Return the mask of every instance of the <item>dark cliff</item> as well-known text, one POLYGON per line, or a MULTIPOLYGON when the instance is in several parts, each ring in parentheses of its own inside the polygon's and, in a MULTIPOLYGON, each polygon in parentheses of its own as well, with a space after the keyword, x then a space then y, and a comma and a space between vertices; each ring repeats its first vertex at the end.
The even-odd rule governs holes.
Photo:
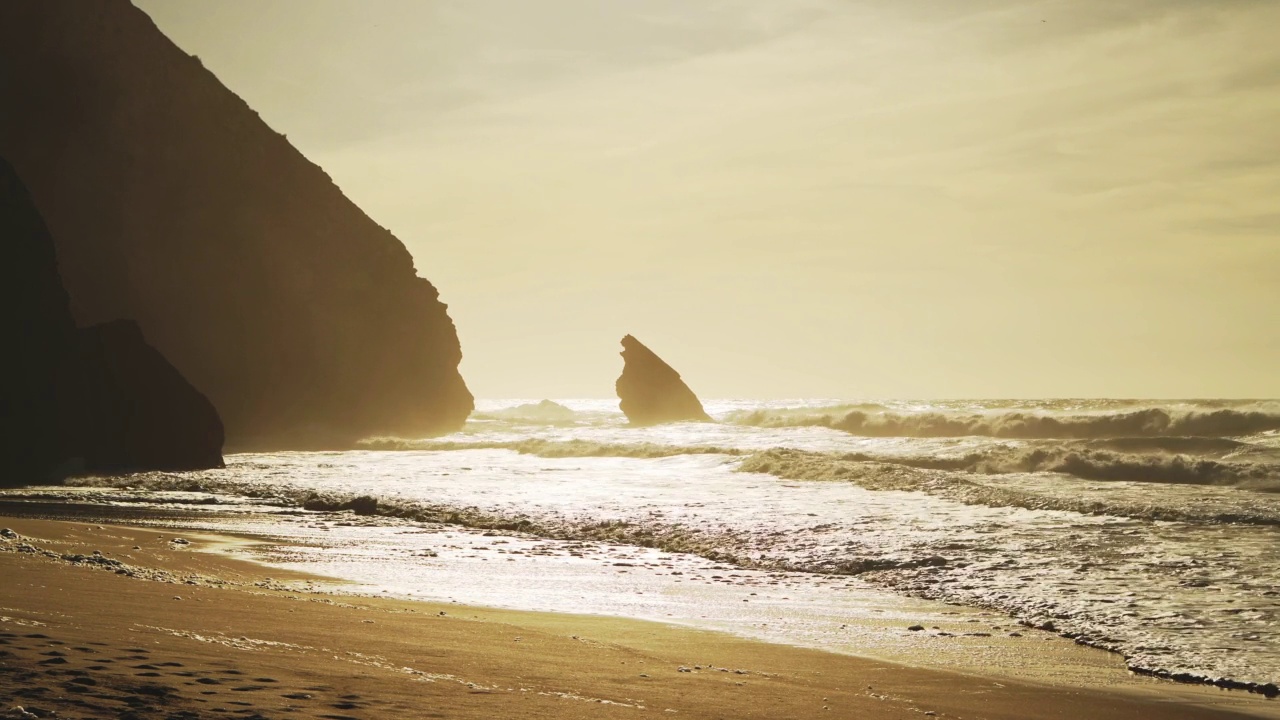
POLYGON ((134 322, 121 320, 76 330, 59 274, 53 240, 25 188, 8 163, 0 158, 0 338, 5 350, 0 355, 0 487, 48 482, 75 471, 179 470, 222 466, 223 427, 215 409, 156 349, 148 345, 134 322))
POLYGON ((616 382, 616 391, 620 399, 620 408, 633 425, 645 425, 681 421, 711 421, 701 403, 675 370, 643 344, 631 335, 622 338, 624 370, 616 382))
POLYGON ((232 448, 293 448, 339 446, 370 434, 426 435, 457 429, 472 410, 472 398, 457 370, 461 353, 455 328, 433 284, 419 277, 404 245, 350 202, 323 171, 304 157, 201 64, 169 41, 142 12, 125 0, 4 0, 0 9, 0 152, 10 159, 52 232, 73 315, 81 326, 122 318, 135 319, 150 342, 218 406, 232 448))
POLYGON ((59 276, 53 242, 42 220, 30 202, 27 191, 6 162, 0 158, 0 348, 0 450, 0 487, 44 479, 63 457, 64 445, 59 437, 56 404, 55 378, 60 360, 74 344, 75 327, 59 276))

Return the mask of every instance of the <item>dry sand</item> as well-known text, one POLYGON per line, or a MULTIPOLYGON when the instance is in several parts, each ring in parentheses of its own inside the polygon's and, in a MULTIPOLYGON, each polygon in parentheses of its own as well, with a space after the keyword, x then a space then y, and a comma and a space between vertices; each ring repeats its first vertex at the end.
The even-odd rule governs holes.
MULTIPOLYGON (((191 552, 238 540, 183 534, 130 527, 14 518, 2 522, 21 537, 0 539, 0 716, 18 704, 39 716, 52 710, 64 718, 527 718, 643 717, 740 718, 1157 718, 1280 717, 1280 704, 1247 694, 1133 678, 1115 663, 1098 663, 1094 683, 1073 674, 1068 684, 929 669, 927 656, 909 665, 750 641, 723 634, 624 619, 507 611, 391 600, 340 598, 306 591, 309 576, 279 572, 214 553, 191 552)), ((1023 643, 1028 665, 1051 669, 1053 662, 1023 643)))

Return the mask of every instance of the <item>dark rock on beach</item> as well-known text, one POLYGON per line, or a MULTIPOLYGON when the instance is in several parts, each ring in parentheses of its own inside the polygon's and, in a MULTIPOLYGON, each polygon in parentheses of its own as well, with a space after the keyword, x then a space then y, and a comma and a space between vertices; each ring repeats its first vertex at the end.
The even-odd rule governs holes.
POLYGON ((623 372, 616 382, 616 390, 620 400, 620 408, 634 426, 683 421, 711 421, 701 403, 676 371, 637 339, 628 334, 622 340, 624 365, 623 372))
POLYGON ((358 515, 373 515, 377 513, 378 505, 377 498, 370 496, 359 496, 354 498, 344 499, 318 494, 313 494, 304 499, 302 505, 305 510, 327 512, 349 510, 358 515))
POLYGON ((119 320, 79 330, 73 348, 62 363, 57 381, 57 392, 64 437, 88 468, 104 473, 137 470, 185 470, 222 466, 223 425, 213 404, 178 372, 156 349, 147 343, 136 323, 128 320, 119 320))
POLYGON ((66 293, 59 278, 55 248, 46 226, 30 200, 27 190, 7 162, 0 158, 0 344, 5 348, 0 354, 0 486, 21 484, 43 475, 63 457, 63 444, 59 438, 54 379, 58 360, 68 352, 73 342, 75 331, 66 293))
MULTIPOLYGON (((457 332, 434 285, 418 276, 406 246, 343 195, 333 181, 200 63, 165 37, 146 14, 126 0, 4 0, 0 5, 0 149, 23 180, 54 238, 65 295, 43 275, 22 280, 38 291, 22 312, 30 314, 70 301, 62 322, 90 326, 123 318, 135 320, 148 342, 220 410, 230 447, 269 449, 339 447, 372 435, 419 437, 459 429, 473 408, 472 397, 457 370, 461 355, 457 332)), ((46 426, 53 418, 29 413, 49 403, 33 397, 22 400, 26 419, 46 426)), ((32 445, 23 463, 50 456, 51 448, 32 445)))
POLYGON ((147 344, 136 324, 123 319, 77 331, 59 277, 57 257, 52 238, 25 187, 8 163, 0 158, 0 335, 5 343, 0 384, 0 485, 20 485, 55 480, 70 470, 102 471, 204 468, 222 466, 222 426, 215 408, 156 350, 147 344))

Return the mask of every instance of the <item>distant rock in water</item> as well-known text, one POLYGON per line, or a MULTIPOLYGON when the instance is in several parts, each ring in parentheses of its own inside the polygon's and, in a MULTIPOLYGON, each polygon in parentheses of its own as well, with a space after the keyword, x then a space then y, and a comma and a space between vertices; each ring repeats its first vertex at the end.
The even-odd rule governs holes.
POLYGON ((701 403, 675 370, 633 336, 627 335, 622 339, 624 366, 623 371, 616 384, 621 409, 633 425, 646 425, 682 421, 711 421, 701 403))
POLYGON ((53 240, 21 181, 7 162, 0 158, 0 337, 4 343, 0 380, 0 485, 19 485, 51 481, 70 468, 102 472, 133 470, 209 468, 222 465, 223 429, 215 408, 155 349, 147 344, 136 324, 123 319, 77 331, 60 279, 53 240))
POLYGON ((576 417, 574 411, 565 406, 548 399, 545 399, 537 403, 530 403, 488 412, 487 416, 508 420, 520 420, 547 423, 557 423, 572 422, 576 417))
POLYGON ((473 408, 472 397, 458 372, 461 353, 456 330, 433 284, 419 277, 405 245, 349 201, 324 171, 305 158, 197 60, 167 40, 147 15, 125 0, 4 0, 0 7, 0 153, 11 161, 52 233, 72 315, 81 327, 128 317, 136 321, 149 342, 214 403, 225 421, 228 445, 242 449, 345 446, 377 433, 417 437, 459 429, 473 408))

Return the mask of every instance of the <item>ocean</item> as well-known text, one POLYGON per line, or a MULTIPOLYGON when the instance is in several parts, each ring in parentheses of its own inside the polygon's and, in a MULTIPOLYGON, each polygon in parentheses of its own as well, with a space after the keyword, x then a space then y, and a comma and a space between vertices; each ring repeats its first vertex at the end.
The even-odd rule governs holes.
POLYGON ((978 608, 1007 621, 1008 631, 1035 627, 1121 654, 1134 672, 1275 693, 1280 666, 1280 401, 1134 401, 1104 400, 859 402, 722 400, 704 403, 716 422, 629 428, 613 400, 510 400, 482 400, 463 431, 435 439, 373 438, 354 451, 232 454, 220 470, 74 479, 66 487, 6 490, 9 501, 93 503, 210 518, 186 525, 241 532, 274 540, 253 550, 260 561, 342 577, 364 592, 525 609, 604 613, 689 623, 777 641, 849 651, 836 623, 844 613, 912 614, 911 598, 978 608), (377 498, 377 512, 324 512, 362 495, 377 498))

